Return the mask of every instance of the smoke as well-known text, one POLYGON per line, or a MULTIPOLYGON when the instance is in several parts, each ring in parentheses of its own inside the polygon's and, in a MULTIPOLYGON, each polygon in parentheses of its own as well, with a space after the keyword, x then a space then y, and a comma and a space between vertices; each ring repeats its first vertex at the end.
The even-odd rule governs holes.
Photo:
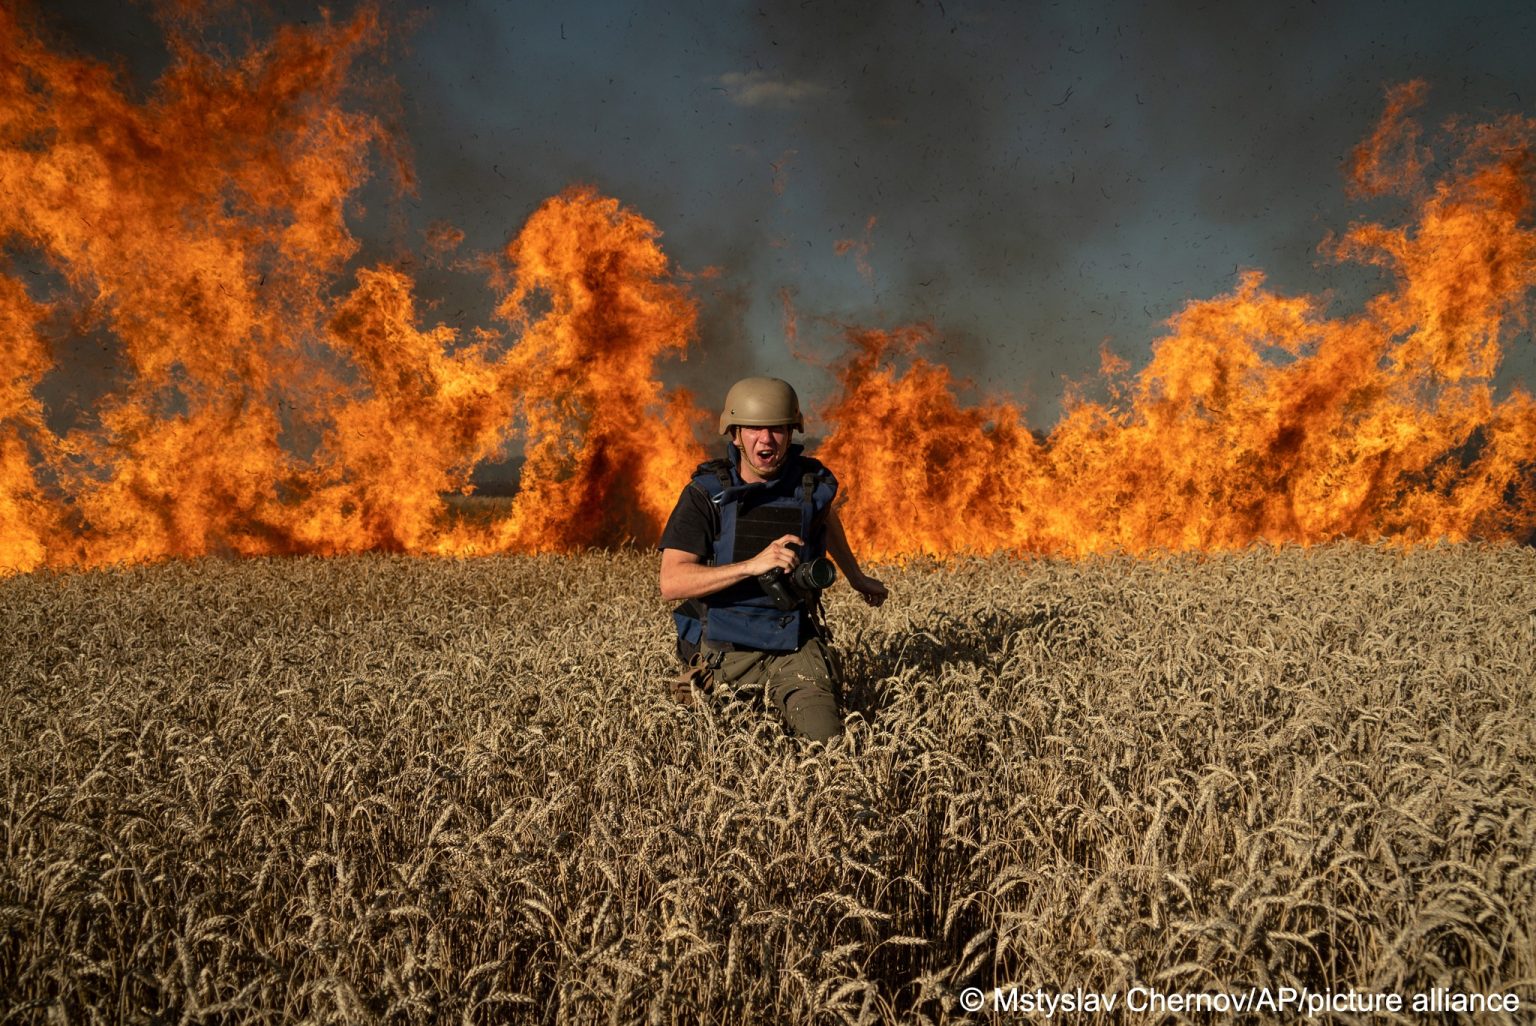
MULTIPOLYGON (((1023 411, 1019 439, 1055 422, 1065 383, 1091 378, 1106 347, 1143 369, 1165 324, 1263 278, 1260 306, 1305 293, 1320 312, 1346 317, 1395 274, 1392 244, 1352 226, 1393 223, 1422 196, 1375 182, 1350 194, 1343 177, 1390 84, 1420 77, 1418 122, 1437 130, 1452 110, 1481 125, 1536 91, 1516 37, 1534 16, 1517 10, 1496 28, 1457 12, 1405 22, 1390 8, 1338 12, 1102 6, 1040 9, 932 3, 878 11, 775 2, 723 12, 700 3, 659 12, 468 7, 448 12, 214 4, 133 8, 94 23, 78 3, 25 12, 52 50, 76 57, 94 105, 54 104, 57 128, 21 127, 8 156, 29 168, 50 131, 66 143, 39 190, 17 177, 5 271, 29 286, 10 299, 19 333, 10 345, 32 399, 11 403, 23 439, 97 430, 97 453, 133 453, 98 512, 109 520, 128 499, 166 507, 163 546, 175 551, 259 548, 276 535, 307 551, 349 523, 363 542, 412 549, 436 543, 435 492, 460 485, 473 462, 506 451, 507 390, 531 373, 548 397, 570 390, 577 368, 605 365, 604 339, 641 338, 663 381, 636 362, 613 388, 546 411, 540 481, 559 483, 561 496, 522 514, 515 545, 554 530, 547 511, 612 487, 649 509, 618 425, 593 433, 592 409, 661 398, 664 384, 690 386, 707 409, 736 375, 764 371, 794 378, 815 409, 834 402, 833 373, 876 338, 918 339, 888 350, 899 364, 920 350, 943 370, 915 378, 936 395, 969 378, 992 407, 1023 411), (642 266, 692 310, 661 331, 611 330, 551 285, 522 289, 515 317, 504 304, 524 226, 559 207, 577 235, 605 236, 605 218, 643 226, 598 248, 615 257, 643 238, 642 266), (237 480, 224 499, 245 511, 234 536, 207 509, 175 510, 181 479, 232 480, 220 464, 187 461, 200 429, 231 431, 275 473, 237 480), (434 462, 349 450, 333 431, 366 420, 385 435, 424 403, 450 450, 434 462), (366 393, 319 421, 266 404, 286 388, 307 401, 350 384, 366 393), (563 302, 570 308, 539 337, 547 348, 577 323, 585 342, 529 363, 525 337, 563 302), (317 484, 330 504, 323 516, 290 523, 292 496, 317 484), (574 457, 552 439, 587 430, 598 448, 574 457), (396 382, 399 356, 414 354, 432 373, 396 382), (798 335, 787 347, 781 295, 797 310, 798 335), (314 42, 336 35, 344 59, 333 67, 314 42), (348 495, 362 473, 378 478, 361 507, 348 495), (29 306, 29 298, 63 291, 81 301, 29 306), (293 370, 320 351, 314 380, 293 370), (133 394, 102 396, 125 376, 133 394), (99 133, 82 119, 126 127, 99 133)), ((1434 181, 1442 157, 1387 119, 1375 148, 1434 181)), ((594 526, 586 540, 606 544, 638 532, 640 522, 594 526)), ((686 434, 700 423, 667 394, 665 424, 686 434)), ((21 112, 39 98, 32 82, 9 90, 21 112)), ((573 257, 564 264, 582 280, 597 268, 573 257)), ((627 285, 575 293, 623 297, 627 285)), ((666 465, 692 457, 685 437, 666 465)), ((65 467, 59 445, 38 464, 65 467)), ((12 493, 27 503, 42 478, 12 493)))
MULTIPOLYGON (((670 380, 697 388, 712 376, 767 370, 802 376, 811 394, 829 397, 831 379, 793 368, 779 332, 777 293, 788 287, 806 312, 838 322, 890 325, 927 320, 954 347, 955 371, 993 389, 1040 396, 1035 426, 1053 423, 1062 381, 1091 375, 1104 341, 1141 366, 1164 322, 1190 300, 1224 293, 1255 267, 1281 292, 1331 292, 1342 307, 1370 294, 1379 276, 1319 258, 1318 244, 1359 216, 1386 216, 1378 206, 1351 206, 1342 171, 1391 83, 1424 78, 1432 87, 1424 123, 1517 110, 1536 94, 1536 74, 1518 41, 1536 34, 1536 11, 1514 2, 1414 12, 1384 1, 1333 9, 1268 5, 1001 5, 955 2, 851 6, 774 0, 737 9, 689 1, 659 9, 544 8, 472 2, 449 9, 395 8, 385 73, 398 83, 398 136, 410 142, 418 187, 402 201, 380 179, 361 192, 360 260, 402 257, 434 221, 462 229, 461 261, 498 251, 546 197, 585 182, 654 219, 670 257, 686 272, 718 271, 700 297, 700 342, 666 371, 670 380), (863 274, 834 250, 837 240, 859 237, 871 216, 878 219, 863 274)), ((168 57, 144 8, 106 11, 67 0, 42 12, 55 35, 117 62, 145 89, 168 57)), ((464 334, 496 322, 480 273, 466 266, 417 269, 425 309, 464 334)), ((244 14, 225 4, 201 31, 236 35, 317 17, 318 6, 287 3, 244 14)), ((841 336, 829 330, 804 341, 834 351, 841 336)))
POLYGON ((785 1, 756 5, 754 60, 779 81, 814 82, 826 89, 772 145, 794 145, 804 168, 796 182, 815 179, 815 219, 849 227, 875 215, 881 226, 868 258, 878 285, 877 302, 849 269, 828 286, 799 289, 801 306, 857 323, 934 322, 940 333, 962 332, 988 341, 980 350, 955 352, 954 370, 1011 388, 1033 387, 1054 406, 1055 381, 1090 374, 1105 339, 1140 366, 1165 321, 1188 301, 1229 291, 1245 269, 1261 268, 1281 291, 1333 290, 1339 304, 1357 302, 1379 278, 1318 258, 1319 242, 1365 212, 1349 204, 1343 172, 1348 153, 1376 118, 1385 86, 1420 76, 1446 87, 1427 112, 1431 123, 1453 110, 1509 109, 1536 95, 1536 77, 1503 34, 1536 28, 1531 10, 1512 4, 1484 8, 1485 16, 1427 12, 1423 19, 1405 19, 1396 4, 1351 5, 1348 11, 1254 5, 985 5, 955 2, 881 6, 881 11, 785 1))

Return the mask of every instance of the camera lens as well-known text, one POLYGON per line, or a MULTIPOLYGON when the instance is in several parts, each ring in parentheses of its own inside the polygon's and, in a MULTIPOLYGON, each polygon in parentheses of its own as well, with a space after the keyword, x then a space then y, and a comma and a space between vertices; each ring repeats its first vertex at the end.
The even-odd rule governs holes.
POLYGON ((799 587, 809 590, 821 590, 831 585, 836 579, 835 565, 829 559, 822 557, 801 564, 795 568, 793 579, 799 587))

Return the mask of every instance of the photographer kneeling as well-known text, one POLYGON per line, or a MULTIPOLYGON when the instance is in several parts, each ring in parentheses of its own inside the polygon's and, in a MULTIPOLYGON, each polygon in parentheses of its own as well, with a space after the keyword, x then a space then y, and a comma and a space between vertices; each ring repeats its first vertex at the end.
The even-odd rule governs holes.
POLYGON ((793 733, 812 740, 826 740, 841 731, 841 720, 820 612, 820 594, 836 577, 828 555, 869 605, 878 606, 888 595, 885 585, 860 571, 832 505, 838 486, 832 472, 791 443, 792 431, 804 429, 796 391, 781 379, 756 377, 740 380, 728 391, 718 429, 731 438, 726 457, 701 464, 676 504, 662 535, 660 582, 663 598, 684 603, 675 611, 679 655, 690 665, 689 687, 737 692, 761 690, 764 699, 793 733))

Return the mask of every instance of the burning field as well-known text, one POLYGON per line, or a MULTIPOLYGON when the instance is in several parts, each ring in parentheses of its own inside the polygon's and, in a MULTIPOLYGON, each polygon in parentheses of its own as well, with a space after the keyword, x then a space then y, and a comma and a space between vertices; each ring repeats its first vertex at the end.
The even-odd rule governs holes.
POLYGON ((1536 404, 1524 388, 1494 386, 1507 346, 1529 343, 1536 121, 1519 114, 1422 128, 1423 83, 1399 85, 1347 168, 1349 189, 1373 213, 1321 240, 1320 261, 1366 269, 1381 288, 1347 312, 1331 296, 1281 295, 1250 269, 1229 294, 1185 304, 1138 371, 1108 351, 1048 431, 1003 395, 974 401, 934 353, 938 327, 840 328, 832 398, 813 412, 853 549, 892 585, 893 601, 871 612, 840 589, 831 604, 851 717, 845 738, 809 750, 749 710, 681 710, 664 698, 674 656, 650 545, 704 447, 714 401, 665 384, 665 362, 699 347, 697 284, 719 272, 678 270, 645 215, 583 184, 544 200, 498 253, 458 256, 459 229, 435 225, 426 248, 492 290, 494 324, 455 330, 418 293, 416 255, 367 262, 349 219, 373 176, 410 190, 410 160, 359 83, 385 32, 368 6, 230 52, 170 16, 170 66, 149 96, 133 96, 112 69, 52 46, 8 5, 0 16, 0 713, 0 1018, 5 1021, 934 1022, 964 1018, 966 993, 1089 991, 1119 1000, 1073 1020, 1121 1022, 1131 994, 1232 994, 1258 987, 1400 996, 1405 1004, 1370 1021, 1457 1019, 1448 995, 1536 997, 1536 554, 1536 404), (475 468, 512 454, 521 460, 514 496, 469 498, 475 468))
MULTIPOLYGON (((411 172, 351 82, 384 31, 368 8, 346 21, 286 29, 239 59, 206 53, 172 28, 173 63, 149 99, 132 101, 105 67, 49 50, 12 12, 0 12, 0 241, 0 363, 0 568, 23 570, 207 555, 546 552, 651 540, 695 462, 712 403, 662 384, 659 362, 697 345, 694 279, 671 266, 654 223, 590 187, 574 187, 540 205, 503 251, 458 261, 480 269, 494 294, 497 323, 465 335, 427 316, 409 270, 415 257, 363 265, 346 216, 377 166, 407 189, 411 172), (452 517, 442 497, 467 490, 475 466, 509 451, 522 456, 518 494, 494 523, 452 517), (95 384, 71 417, 43 405, 41 389, 90 368, 95 384)), ((1038 435, 1007 398, 965 404, 946 367, 924 356, 934 328, 848 329, 832 365, 839 389, 817 414, 821 456, 841 474, 849 501, 843 517, 856 550, 878 557, 998 552, 1056 554, 1240 549, 1256 541, 1524 539, 1535 523, 1536 408, 1526 390, 1493 388, 1504 347, 1526 331, 1536 258, 1532 229, 1532 119, 1518 115, 1426 133, 1413 117, 1428 87, 1414 82, 1391 91, 1381 123, 1351 156, 1350 187, 1360 199, 1403 211, 1401 227, 1360 220, 1321 242, 1321 258, 1371 269, 1382 287, 1358 312, 1336 313, 1327 297, 1277 295, 1251 270, 1230 294, 1185 305, 1138 373, 1106 351, 1100 380, 1070 396, 1061 422, 1038 435)), ((438 224, 428 246, 441 259, 463 234, 438 224)))

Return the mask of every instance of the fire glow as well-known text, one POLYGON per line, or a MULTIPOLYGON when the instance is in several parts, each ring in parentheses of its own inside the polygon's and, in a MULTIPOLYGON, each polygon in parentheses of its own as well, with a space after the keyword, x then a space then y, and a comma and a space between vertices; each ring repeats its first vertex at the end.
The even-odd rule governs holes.
MULTIPOLYGON (((499 332, 424 328, 411 276, 398 265, 347 270, 359 247, 345 215, 381 158, 408 184, 409 172, 379 120, 353 108, 353 69, 383 38, 375 13, 283 32, 239 58, 216 58, 172 33, 172 64, 147 102, 133 102, 104 66, 50 51, 7 8, 0 15, 0 360, 0 569, 95 565, 173 557, 385 551, 450 554, 571 550, 652 540, 702 448, 707 402, 661 384, 656 365, 694 342, 698 308, 647 219, 586 187, 545 201, 495 262, 499 332), (56 434, 39 396, 61 339, 97 339, 114 378, 79 426, 56 434), (499 519, 475 523, 448 514, 442 495, 468 490, 472 469, 515 444, 525 453, 519 492, 499 519)), ((1425 90, 1417 82, 1392 91, 1382 123, 1353 156, 1351 186, 1360 196, 1399 195, 1414 211, 1402 228, 1360 222, 1323 246, 1327 258, 1379 267, 1390 286, 1351 317, 1330 317, 1322 299, 1276 295, 1250 270, 1231 294, 1186 305, 1139 374, 1105 354, 1105 401, 1074 400, 1048 435, 1035 435, 1014 403, 961 404, 948 369, 923 357, 932 329, 849 330, 819 455, 837 469, 849 499, 841 515, 858 552, 877 558, 976 551, 1060 553, 1213 549, 1346 538, 1421 541, 1524 538, 1536 523, 1536 405, 1523 389, 1498 398, 1491 383, 1507 341, 1525 329, 1536 260, 1532 228, 1532 120, 1519 116, 1447 131, 1456 152, 1431 161, 1412 115, 1425 90)))

